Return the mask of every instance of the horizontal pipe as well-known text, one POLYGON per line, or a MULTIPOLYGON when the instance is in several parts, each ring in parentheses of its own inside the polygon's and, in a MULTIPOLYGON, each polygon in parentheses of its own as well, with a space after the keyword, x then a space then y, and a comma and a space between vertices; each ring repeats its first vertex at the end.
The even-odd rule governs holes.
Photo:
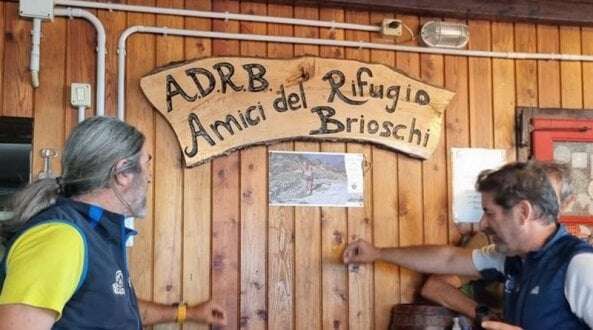
MULTIPOLYGON (((299 19, 293 18, 240 14, 190 10, 185 9, 167 8, 106 3, 76 0, 55 0, 55 5, 63 5, 79 7, 136 12, 206 18, 260 22, 266 23, 287 24, 356 30, 374 32, 380 32, 382 27, 373 25, 365 25, 327 21, 299 19)), ((485 51, 433 48, 386 44, 376 44, 365 42, 331 40, 310 38, 280 37, 288 41, 264 39, 263 36, 240 38, 230 37, 238 34, 227 33, 228 37, 222 37, 199 35, 201 37, 257 41, 267 41, 347 47, 377 49, 436 54, 513 59, 554 60, 577 61, 593 61, 593 56, 584 55, 533 53, 499 52, 485 51)), ((175 34, 175 29, 170 29, 168 34, 175 34)))
POLYGON ((169 15, 217 19, 246 21, 266 23, 287 24, 293 25, 308 26, 364 31, 373 32, 377 32, 381 30, 381 26, 355 24, 338 22, 279 17, 264 16, 258 15, 238 14, 226 12, 220 12, 202 11, 182 9, 132 5, 109 3, 102 3, 86 1, 72 0, 55 0, 55 5, 111 10, 169 15))
POLYGON ((593 62, 593 56, 587 55, 552 54, 501 52, 432 48, 391 44, 387 44, 326 39, 247 34, 216 32, 209 31, 174 29, 162 27, 132 26, 122 32, 118 42, 118 93, 117 116, 120 120, 124 120, 125 116, 125 71, 126 41, 128 37, 135 33, 147 33, 205 38, 271 42, 298 44, 305 44, 342 47, 375 49, 444 55, 482 57, 527 60, 555 60, 593 62))
POLYGON ((418 46, 410 46, 395 44, 390 44, 374 43, 362 41, 353 41, 313 38, 309 38, 248 34, 218 32, 195 30, 172 29, 165 27, 156 27, 136 26, 134 30, 138 32, 168 35, 187 36, 204 38, 223 39, 270 42, 317 45, 327 46, 357 48, 388 50, 396 51, 446 55, 495 58, 527 60, 548 60, 571 61, 584 61, 589 62, 593 61, 593 55, 562 54, 548 53, 501 52, 473 50, 433 48, 418 46))

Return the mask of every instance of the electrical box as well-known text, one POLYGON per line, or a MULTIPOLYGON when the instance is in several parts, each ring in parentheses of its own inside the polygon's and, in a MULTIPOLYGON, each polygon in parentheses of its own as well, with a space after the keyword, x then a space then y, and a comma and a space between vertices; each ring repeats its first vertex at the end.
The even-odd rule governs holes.
POLYGON ((381 32, 383 35, 390 36, 401 36, 402 34, 402 21, 398 19, 384 19, 382 22, 382 28, 381 32))
POLYGON ((19 12, 20 16, 33 18, 46 19, 53 19, 54 0, 19 0, 19 12))
POLYGON ((91 106, 91 85, 82 83, 71 83, 71 102, 72 106, 76 107, 80 107, 82 106, 87 108, 91 106))

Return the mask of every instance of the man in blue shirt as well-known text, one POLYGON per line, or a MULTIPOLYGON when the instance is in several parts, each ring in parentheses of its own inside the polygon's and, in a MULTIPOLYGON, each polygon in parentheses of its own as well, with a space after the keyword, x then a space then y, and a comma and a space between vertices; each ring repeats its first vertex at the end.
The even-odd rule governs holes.
POLYGON ((360 240, 351 243, 344 252, 343 258, 345 263, 367 263, 379 260, 389 262, 424 273, 468 275, 503 281, 505 287, 504 322, 483 322, 482 326, 488 329, 518 329, 517 326, 527 329, 593 329, 593 275, 593 247, 566 232, 563 226, 558 224, 559 203, 554 189, 541 164, 517 162, 505 165, 497 171, 481 173, 475 186, 482 195, 482 205, 484 212, 480 222, 480 229, 492 238, 493 244, 480 249, 472 250, 449 246, 418 246, 395 248, 377 248, 367 242, 360 240))

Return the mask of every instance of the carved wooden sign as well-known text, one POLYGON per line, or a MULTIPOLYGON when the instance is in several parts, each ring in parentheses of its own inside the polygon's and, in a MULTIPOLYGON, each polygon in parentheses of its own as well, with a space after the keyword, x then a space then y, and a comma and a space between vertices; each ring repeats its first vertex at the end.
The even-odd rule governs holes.
POLYGON ((245 146, 297 139, 370 142, 426 159, 432 154, 439 142, 445 109, 454 93, 415 80, 386 66, 355 61, 305 57, 288 60, 274 59, 221 57, 203 59, 161 69, 142 78, 140 84, 144 93, 151 103, 169 122, 177 135, 187 166, 193 166, 245 146))

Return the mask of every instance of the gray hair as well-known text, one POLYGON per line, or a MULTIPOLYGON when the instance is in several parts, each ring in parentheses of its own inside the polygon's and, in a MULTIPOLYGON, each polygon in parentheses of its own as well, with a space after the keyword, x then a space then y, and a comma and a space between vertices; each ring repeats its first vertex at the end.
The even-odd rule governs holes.
POLYGON ((116 119, 107 117, 94 117, 84 121, 74 128, 65 145, 61 161, 63 173, 62 178, 52 179, 40 179, 28 185, 13 196, 11 209, 14 213, 12 219, 4 222, 0 228, 0 235, 4 238, 8 238, 33 216, 55 203, 59 195, 66 197, 76 196, 91 192, 97 189, 110 187, 114 174, 125 172, 141 172, 140 157, 145 138, 136 128, 116 119), (126 160, 124 167, 116 168, 116 164, 122 160, 126 160))
POLYGON ((507 211, 523 200, 527 200, 538 212, 537 216, 545 224, 551 224, 556 222, 559 214, 559 201, 555 191, 549 179, 548 174, 540 163, 532 162, 516 162, 507 164, 497 170, 493 171, 487 170, 482 172, 479 176, 476 183, 476 190, 482 193, 486 192, 491 194, 497 204, 507 211))
POLYGON ((574 188, 572 180, 572 175, 570 166, 567 164, 550 161, 529 161, 540 166, 541 166, 551 180, 554 187, 557 191, 559 199, 559 203, 561 207, 566 203, 573 197, 574 193, 574 188))

